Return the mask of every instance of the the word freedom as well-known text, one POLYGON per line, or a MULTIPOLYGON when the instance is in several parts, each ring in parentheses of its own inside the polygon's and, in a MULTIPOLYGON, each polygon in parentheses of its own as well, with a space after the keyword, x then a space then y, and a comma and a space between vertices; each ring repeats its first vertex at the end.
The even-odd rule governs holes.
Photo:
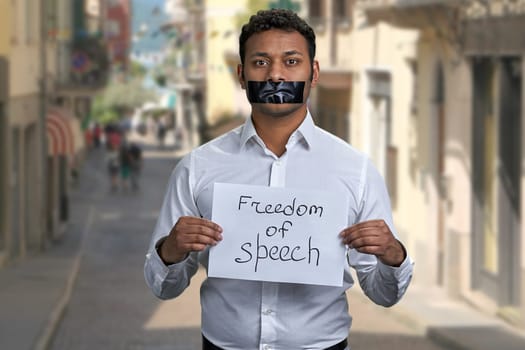
POLYGON ((290 204, 284 205, 280 203, 272 204, 262 204, 260 201, 252 200, 253 196, 244 195, 239 196, 238 210, 241 211, 241 209, 252 208, 258 214, 282 214, 286 216, 292 216, 294 215, 300 217, 306 215, 314 216, 317 215, 320 219, 323 214, 323 207, 318 205, 311 205, 301 204, 297 205, 295 196, 290 204))

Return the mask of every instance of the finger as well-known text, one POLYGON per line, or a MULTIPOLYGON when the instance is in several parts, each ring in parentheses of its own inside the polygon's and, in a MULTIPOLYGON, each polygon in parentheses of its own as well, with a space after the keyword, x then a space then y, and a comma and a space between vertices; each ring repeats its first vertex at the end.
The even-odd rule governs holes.
POLYGON ((373 246, 380 247, 381 245, 381 240, 377 238, 379 237, 377 236, 367 236, 363 237, 351 240, 350 244, 353 248, 358 249, 359 249, 367 247, 375 247, 373 246))
POLYGON ((377 237, 381 234, 381 230, 376 227, 362 227, 361 229, 357 230, 344 230, 340 235, 341 238, 345 244, 352 244, 353 241, 360 238, 369 236, 373 236, 377 237))
POLYGON ((198 218, 186 217, 178 221, 174 228, 177 233, 183 235, 194 234, 198 234, 208 236, 216 240, 222 240, 222 228, 218 225, 209 220, 198 218))
POLYGON ((208 227, 212 230, 219 232, 222 232, 222 227, 214 222, 210 220, 203 218, 194 217, 188 216, 184 216, 186 217, 181 217, 179 220, 181 223, 193 226, 195 225, 208 227))
POLYGON ((175 239, 173 242, 173 246, 177 251, 181 251, 187 253, 193 251, 203 251, 207 247, 216 245, 218 242, 218 240, 212 237, 201 234, 193 233, 188 233, 186 232, 182 234, 176 235, 175 239))
POLYGON ((200 234, 187 234, 184 239, 184 243, 188 244, 209 245, 215 245, 217 244, 219 240, 215 239, 212 235, 211 237, 206 235, 200 234))
POLYGON ((374 228, 385 227, 386 223, 381 219, 377 219, 379 220, 371 220, 358 223, 351 226, 345 229, 346 231, 351 232, 358 231, 362 229, 369 228, 374 228))

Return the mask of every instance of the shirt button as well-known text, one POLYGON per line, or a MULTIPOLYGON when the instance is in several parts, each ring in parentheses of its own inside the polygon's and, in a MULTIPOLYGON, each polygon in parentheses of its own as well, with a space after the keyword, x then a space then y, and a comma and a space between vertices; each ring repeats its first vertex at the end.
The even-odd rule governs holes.
POLYGON ((267 309, 263 311, 263 314, 266 315, 271 315, 273 312, 273 310, 269 309, 267 309))

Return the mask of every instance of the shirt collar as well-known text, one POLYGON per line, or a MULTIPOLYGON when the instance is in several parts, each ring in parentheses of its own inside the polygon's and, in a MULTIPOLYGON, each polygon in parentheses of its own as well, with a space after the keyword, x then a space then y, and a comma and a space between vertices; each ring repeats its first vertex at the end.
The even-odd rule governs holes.
MULTIPOLYGON (((314 142, 315 125, 312 118, 309 109, 305 118, 296 131, 293 132, 291 137, 300 137, 305 141, 305 145, 310 148, 314 142)), ((246 119, 246 121, 240 135, 240 144, 241 148, 245 147, 247 142, 252 138, 259 138, 256 131, 251 117, 246 119)))
POLYGON ((240 144, 241 148, 245 147, 246 143, 253 137, 256 137, 257 135, 251 116, 250 116, 245 122, 240 135, 240 144))
POLYGON ((314 122, 309 110, 308 110, 305 118, 299 127, 294 133, 298 136, 302 136, 302 138, 305 142, 306 146, 310 149, 314 143, 315 126, 314 122))

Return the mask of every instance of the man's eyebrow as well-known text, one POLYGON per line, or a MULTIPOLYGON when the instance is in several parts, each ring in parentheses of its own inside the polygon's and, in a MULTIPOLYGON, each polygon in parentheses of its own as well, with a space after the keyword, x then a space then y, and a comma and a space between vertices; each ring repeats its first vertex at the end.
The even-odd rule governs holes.
POLYGON ((270 55, 266 52, 255 52, 251 54, 250 57, 269 57, 270 55))
POLYGON ((285 51, 284 56, 288 56, 297 55, 304 56, 303 53, 300 52, 296 50, 291 50, 289 51, 285 51))
MULTIPOLYGON (((290 51, 285 51, 283 54, 283 56, 290 56, 297 55, 304 56, 304 54, 299 51, 295 50, 288 50, 290 51)), ((254 52, 254 53, 249 56, 251 57, 270 57, 270 54, 266 52, 254 52)))

